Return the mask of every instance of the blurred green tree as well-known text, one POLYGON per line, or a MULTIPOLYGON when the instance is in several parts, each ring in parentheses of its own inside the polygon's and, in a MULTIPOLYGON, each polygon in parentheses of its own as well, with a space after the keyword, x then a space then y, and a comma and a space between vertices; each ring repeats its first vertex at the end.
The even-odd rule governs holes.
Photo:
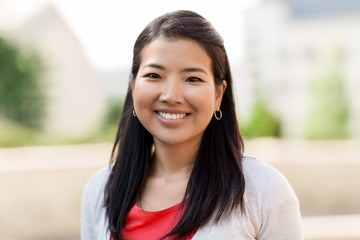
POLYGON ((241 131, 244 137, 250 138, 265 137, 280 137, 280 120, 276 115, 272 113, 262 95, 260 89, 260 81, 261 77, 258 71, 254 71, 252 74, 252 79, 254 84, 253 87, 254 96, 255 100, 251 110, 250 117, 243 122, 240 126, 241 126, 241 131))
POLYGON ((0 37, 0 117, 4 117, 21 124, 35 128, 40 128, 45 114, 46 95, 45 94, 44 84, 42 81, 42 77, 45 69, 39 54, 34 50, 23 49, 8 40, 4 38, 0 37))
POLYGON ((256 95, 255 103, 254 103, 250 117, 241 126, 242 133, 245 137, 249 138, 266 137, 280 137, 280 122, 278 118, 270 111, 267 105, 263 99, 258 95, 256 95))
POLYGON ((104 121, 104 128, 112 128, 110 129, 116 128, 121 116, 122 111, 125 99, 121 97, 117 98, 112 98, 108 100, 107 109, 104 121))
POLYGON ((348 127, 348 122, 350 113, 348 101, 343 78, 341 71, 342 57, 341 53, 337 50, 333 56, 330 63, 323 74, 313 80, 310 85, 310 100, 309 113, 306 126, 305 134, 305 138, 310 139, 337 139, 346 138, 349 136, 348 127))

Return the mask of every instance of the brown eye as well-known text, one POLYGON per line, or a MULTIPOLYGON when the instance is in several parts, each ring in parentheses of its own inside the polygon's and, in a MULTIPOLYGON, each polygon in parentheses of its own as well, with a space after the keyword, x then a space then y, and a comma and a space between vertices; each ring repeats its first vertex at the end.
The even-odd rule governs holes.
POLYGON ((195 77, 190 77, 185 80, 188 82, 201 82, 203 81, 199 78, 195 77))
POLYGON ((157 79, 161 78, 159 74, 153 73, 149 73, 151 74, 148 74, 144 77, 147 77, 151 79, 157 79))

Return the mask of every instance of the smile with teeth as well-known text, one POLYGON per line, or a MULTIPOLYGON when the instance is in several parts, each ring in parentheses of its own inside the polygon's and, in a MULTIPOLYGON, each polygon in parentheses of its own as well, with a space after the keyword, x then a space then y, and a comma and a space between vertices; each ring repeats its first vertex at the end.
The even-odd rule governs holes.
POLYGON ((170 119, 172 120, 184 118, 186 115, 186 113, 180 114, 168 113, 162 112, 158 112, 158 114, 162 117, 166 119, 170 119))

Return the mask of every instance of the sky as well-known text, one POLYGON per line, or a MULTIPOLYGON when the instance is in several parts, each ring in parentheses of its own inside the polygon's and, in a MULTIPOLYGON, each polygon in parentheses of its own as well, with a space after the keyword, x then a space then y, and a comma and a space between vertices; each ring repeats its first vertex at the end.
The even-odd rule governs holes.
POLYGON ((210 21, 223 37, 225 42, 225 46, 228 52, 230 63, 235 64, 241 62, 240 55, 243 39, 243 35, 242 18, 244 11, 250 9, 258 4, 261 0, 183 0, 179 1, 159 0, 147 1, 149 0, 132 0, 128 1, 114 0, 10 0, 22 3, 33 4, 47 2, 51 2, 76 36, 82 44, 84 52, 95 69, 102 71, 109 71, 130 65, 132 57, 132 51, 133 45, 138 35, 147 24, 155 18, 167 12, 181 9, 192 10, 198 12, 210 21))

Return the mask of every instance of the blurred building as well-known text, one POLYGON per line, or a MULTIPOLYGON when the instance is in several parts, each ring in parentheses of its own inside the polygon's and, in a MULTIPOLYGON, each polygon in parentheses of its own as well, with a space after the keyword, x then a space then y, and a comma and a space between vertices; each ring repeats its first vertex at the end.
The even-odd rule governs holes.
POLYGON ((76 137, 87 135, 98 128, 103 116, 105 98, 103 90, 96 73, 91 67, 82 50, 80 43, 63 20, 52 6, 48 4, 26 4, 0 0, 0 32, 24 47, 31 47, 39 50, 44 60, 47 69, 46 78, 46 88, 48 97, 47 116, 45 127, 47 131, 61 136, 76 137))
POLYGON ((309 99, 309 86, 311 81, 333 67, 331 62, 339 52, 341 56, 340 67, 350 105, 350 127, 352 136, 360 136, 360 73, 359 63, 360 59, 360 36, 359 32, 360 20, 360 1, 354 0, 263 0, 259 6, 245 13, 245 55, 244 60, 246 72, 245 76, 253 85, 268 101, 270 107, 281 119, 283 126, 283 135, 289 137, 302 137, 304 133, 306 115, 309 107, 312 103, 309 99))

